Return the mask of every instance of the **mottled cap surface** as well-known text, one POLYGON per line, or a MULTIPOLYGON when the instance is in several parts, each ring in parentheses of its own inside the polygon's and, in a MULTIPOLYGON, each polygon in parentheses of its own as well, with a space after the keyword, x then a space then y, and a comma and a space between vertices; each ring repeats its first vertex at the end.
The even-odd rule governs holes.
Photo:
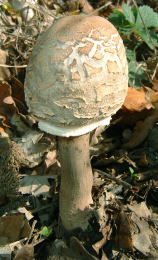
POLYGON ((46 31, 40 36, 36 43, 32 52, 27 70, 25 84, 25 91, 26 101, 29 108, 29 112, 35 115, 39 121, 39 127, 43 130, 52 134, 62 136, 74 136, 84 134, 94 129, 99 126, 108 124, 112 115, 122 106, 127 92, 128 84, 128 69, 124 46, 122 40, 114 26, 104 18, 97 16, 74 15, 65 17, 58 20, 46 31))

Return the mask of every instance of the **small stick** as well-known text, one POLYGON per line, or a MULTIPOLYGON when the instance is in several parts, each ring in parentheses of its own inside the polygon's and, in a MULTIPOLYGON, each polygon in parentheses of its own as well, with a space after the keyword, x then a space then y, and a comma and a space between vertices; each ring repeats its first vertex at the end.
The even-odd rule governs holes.
POLYGON ((98 8, 86 16, 91 16, 98 12, 99 11, 103 9, 113 3, 110 1, 108 2, 102 6, 98 8))
POLYGON ((26 65, 12 65, 0 64, 0 67, 4 67, 11 68, 9 67, 14 68, 26 68, 28 66, 26 65))
POLYGON ((116 177, 112 176, 111 175, 104 172, 100 170, 96 169, 93 170, 101 174, 102 175, 106 176, 107 178, 112 180, 119 184, 123 185, 125 188, 132 189, 133 191, 133 186, 126 182, 118 179, 116 177))

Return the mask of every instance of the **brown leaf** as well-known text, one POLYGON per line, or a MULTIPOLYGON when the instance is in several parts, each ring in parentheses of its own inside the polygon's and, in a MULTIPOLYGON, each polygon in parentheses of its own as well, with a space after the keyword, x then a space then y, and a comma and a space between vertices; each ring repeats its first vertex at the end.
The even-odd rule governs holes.
POLYGON ((24 90, 24 86, 18 79, 13 76, 11 76, 11 82, 12 96, 18 108, 21 113, 26 113, 26 106, 25 99, 24 90))
POLYGON ((155 110, 154 113, 150 116, 149 116, 143 121, 138 121, 136 124, 133 135, 132 136, 129 141, 122 146, 128 149, 132 149, 132 148, 136 147, 144 141, 148 135, 154 124, 158 119, 158 115, 155 110))
POLYGON ((94 250, 95 250, 98 255, 101 248, 102 248, 107 241, 106 237, 104 237, 99 241, 98 241, 93 245, 92 246, 94 250))
POLYGON ((33 260, 34 258, 34 249, 33 245, 26 245, 24 246, 20 249, 18 250, 15 256, 14 260, 33 260))
POLYGON ((82 260, 99 260, 99 259, 88 252, 80 241, 76 237, 72 236, 70 239, 70 247, 77 256, 81 256, 82 258, 82 260))
POLYGON ((102 226, 100 230, 102 232, 103 236, 103 238, 95 243, 95 244, 92 245, 93 249, 95 250, 98 255, 99 255, 99 252, 101 248, 103 251, 103 247, 106 243, 108 239, 108 236, 110 233, 111 226, 109 225, 107 225, 103 228, 102 226))
POLYGON ((89 0, 79 0, 79 4, 82 10, 82 12, 87 13, 87 14, 92 12, 95 10, 93 8, 88 1, 89 0))
POLYGON ((17 109, 15 105, 14 101, 11 96, 11 87, 7 82, 3 81, 4 82, 0 82, 0 112, 0 116, 3 116, 3 120, 4 119, 2 123, 4 122, 3 126, 4 125, 6 126, 5 124, 9 125, 9 122, 13 114, 17 113, 17 109))
POLYGON ((158 189, 158 171, 156 172, 154 172, 153 177, 153 184, 154 188, 158 189))
POLYGON ((6 242, 7 243, 14 242, 18 240, 22 237, 24 237, 25 236, 21 236, 23 232, 23 230, 25 230, 24 233, 26 237, 26 235, 28 236, 31 230, 29 225, 26 226, 25 223, 26 225, 27 220, 25 220, 24 214, 17 213, 10 216, 1 217, 0 220, 1 225, 0 226, 0 236, 1 242, 4 237, 6 242), (27 230, 26 228, 27 226, 27 230))
POLYGON ((133 250, 132 242, 131 231, 130 223, 129 218, 123 209, 117 214, 116 221, 116 234, 114 238, 115 245, 116 249, 120 250, 120 249, 124 250, 128 250, 132 252, 133 250))
POLYGON ((152 106, 151 102, 146 96, 147 90, 144 88, 143 87, 139 89, 134 88, 130 87, 128 88, 128 92, 125 100, 124 103, 123 107, 128 110, 131 111, 141 111, 145 109, 149 109, 153 107, 152 106))
POLYGON ((152 86, 153 90, 154 90, 158 92, 158 64, 155 71, 155 74, 153 80, 153 88, 152 86))
POLYGON ((3 81, 4 82, 0 82, 0 106, 2 106, 3 100, 5 97, 10 96, 11 96, 11 87, 7 82, 3 81))
POLYGON ((1 81, 6 80, 8 80, 10 75, 10 72, 8 68, 3 66, 4 65, 6 65, 6 59, 8 54, 7 51, 1 50, 0 48, 0 79, 1 81))
POLYGON ((2 126, 9 127, 11 128, 12 126, 16 127, 16 130, 22 133, 22 132, 25 133, 28 127, 26 125, 23 121, 24 117, 22 114, 20 114, 18 109, 16 105, 12 96, 12 92, 10 84, 4 81, 0 83, 0 119, 2 126))

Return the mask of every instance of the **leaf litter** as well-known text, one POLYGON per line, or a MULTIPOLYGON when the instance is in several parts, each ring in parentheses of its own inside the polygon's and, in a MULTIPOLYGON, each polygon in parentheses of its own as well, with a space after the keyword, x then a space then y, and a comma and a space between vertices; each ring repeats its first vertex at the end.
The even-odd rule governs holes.
MULTIPOLYGON (((1 224, 0 237, 1 244, 0 255, 3 256, 6 248, 10 246, 8 250, 8 260, 13 252, 16 259, 24 259, 26 255, 29 259, 86 259, 156 259, 158 255, 158 190, 158 147, 157 143, 158 137, 158 108, 157 67, 153 69, 152 88, 143 86, 139 89, 130 87, 123 108, 117 113, 108 129, 103 128, 95 130, 91 135, 91 142, 90 155, 94 174, 93 197, 95 206, 97 210, 99 230, 94 228, 93 232, 86 239, 86 244, 83 238, 71 237, 69 247, 60 237, 58 229, 58 210, 60 175, 60 164, 56 150, 56 140, 40 132, 37 128, 36 119, 27 115, 27 107, 25 103, 23 82, 24 83, 25 68, 28 62, 30 52, 39 34, 47 28, 54 20, 68 11, 72 14, 80 8, 84 13, 89 13, 102 5, 101 1, 92 5, 87 1, 76 1, 72 3, 68 0, 65 6, 64 1, 39 1, 40 3, 28 1, 29 7, 33 9, 34 15, 30 21, 25 21, 23 16, 15 10, 5 6, 5 1, 0 1, 1 44, 0 56, 0 159, 8 158, 10 166, 1 162, 0 173, 4 180, 8 184, 8 171, 11 175, 10 180, 16 179, 16 187, 8 185, 6 192, 2 194, 2 188, 0 199, 1 224), (41 232, 43 225, 52 226, 52 232, 49 238, 42 237, 41 232), (22 206, 25 212, 31 214, 18 213, 22 206), (21 233, 26 223, 27 227, 25 233, 21 233), (4 149, 4 141, 10 149, 4 149), (33 223, 34 220, 38 221, 34 227, 33 223), (18 230, 14 223, 19 223, 18 230), (5 221, 11 225, 8 232, 8 225, 5 221), (95 236, 96 229, 99 234, 95 236), (133 169, 130 173, 129 167, 133 169), (17 246, 18 251, 14 250, 17 246)), ((110 4, 101 13, 105 15, 114 7, 110 4)))

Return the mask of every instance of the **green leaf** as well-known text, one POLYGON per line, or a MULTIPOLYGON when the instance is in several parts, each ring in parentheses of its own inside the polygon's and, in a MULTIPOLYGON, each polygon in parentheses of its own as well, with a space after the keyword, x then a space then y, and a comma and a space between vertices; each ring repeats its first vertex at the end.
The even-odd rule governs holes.
POLYGON ((123 12, 120 11, 116 9, 114 9, 112 14, 110 14, 109 19, 117 28, 122 27, 127 27, 125 28, 129 27, 129 28, 134 26, 136 25, 132 23, 128 20, 126 18, 123 12))
POLYGON ((135 61, 135 56, 132 50, 131 50, 127 48, 126 49, 126 55, 128 60, 131 61, 135 61))
POLYGON ((133 60, 128 63, 129 75, 129 85, 133 87, 141 87, 142 85, 141 80, 146 78, 146 76, 144 72, 141 67, 142 66, 138 66, 139 64, 135 61, 133 60))
POLYGON ((136 33, 137 33, 148 46, 149 48, 153 50, 154 48, 154 47, 158 46, 158 36, 153 32, 149 30, 148 31, 149 35, 150 33, 150 38, 145 29, 141 29, 141 31, 139 27, 139 31, 136 27, 135 32, 136 33))
POLYGON ((148 6, 144 5, 144 6, 139 7, 139 12, 137 14, 136 25, 137 29, 139 28, 143 28, 144 30, 144 23, 143 25, 142 20, 143 19, 144 22, 147 28, 156 27, 158 27, 158 15, 157 13, 153 11, 153 9, 148 6), (141 16, 140 18, 140 14, 141 16), (141 20, 141 17, 142 17, 142 18, 141 20))
POLYGON ((47 228, 49 227, 45 226, 42 228, 42 230, 41 234, 46 237, 48 237, 52 232, 52 228, 47 228))
POLYGON ((120 34, 125 35, 129 34, 129 38, 132 31, 133 34, 133 32, 139 36, 141 40, 136 41, 135 46, 136 49, 143 41, 147 44, 149 48, 153 50, 154 48, 158 46, 158 35, 154 32, 151 29, 155 27, 158 27, 158 15, 157 13, 153 11, 153 9, 146 5, 139 7, 139 9, 135 7, 131 8, 126 4, 123 4, 122 7, 123 12, 120 11, 116 9, 114 9, 112 14, 109 16, 109 20, 114 24, 120 33, 120 34), (144 24, 142 21, 141 16, 143 18, 144 24), (148 28, 148 31, 146 31, 146 28, 148 28), (143 25, 145 24, 146 26, 143 25))
POLYGON ((134 169, 131 167, 129 167, 129 170, 132 175, 134 173, 134 169))
POLYGON ((56 12, 55 16, 57 17, 60 12, 60 8, 59 6, 56 10, 56 12))
POLYGON ((120 12, 116 12, 119 10, 114 10, 114 11, 113 13, 109 15, 109 21, 115 26, 117 27, 115 28, 118 28, 127 24, 129 23, 127 22, 123 13, 119 11, 120 12))
POLYGON ((135 23, 135 17, 133 13, 131 8, 126 4, 123 4, 122 6, 123 14, 124 14, 126 19, 131 23, 134 25, 135 23))
POLYGON ((118 30, 120 34, 121 34, 121 33, 125 35, 129 35, 133 29, 132 27, 126 27, 128 28, 124 27, 119 27, 118 30))

